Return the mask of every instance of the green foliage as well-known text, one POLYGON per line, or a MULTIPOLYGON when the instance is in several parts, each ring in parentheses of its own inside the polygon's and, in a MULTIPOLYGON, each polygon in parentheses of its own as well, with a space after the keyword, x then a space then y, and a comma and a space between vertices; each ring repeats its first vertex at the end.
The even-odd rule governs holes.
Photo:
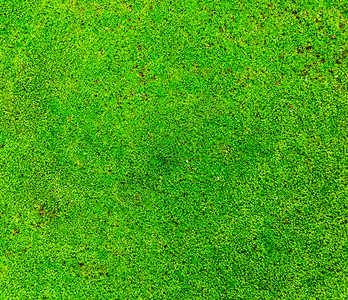
POLYGON ((0 299, 348 299, 347 198, 347 75, 348 57, 346 1, 217 1, 105 1, 31 1, 0 0, 0 299))

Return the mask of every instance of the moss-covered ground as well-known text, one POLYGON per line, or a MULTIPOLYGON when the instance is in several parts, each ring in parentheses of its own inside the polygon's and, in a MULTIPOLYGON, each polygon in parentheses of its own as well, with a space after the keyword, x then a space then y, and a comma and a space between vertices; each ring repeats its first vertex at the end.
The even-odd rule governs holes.
POLYGON ((0 0, 0 299, 290 299, 348 299, 347 125, 348 5, 347 0, 335 1, 311 0, 305 1, 179 0, 167 1, 132 0, 124 1, 0 0))

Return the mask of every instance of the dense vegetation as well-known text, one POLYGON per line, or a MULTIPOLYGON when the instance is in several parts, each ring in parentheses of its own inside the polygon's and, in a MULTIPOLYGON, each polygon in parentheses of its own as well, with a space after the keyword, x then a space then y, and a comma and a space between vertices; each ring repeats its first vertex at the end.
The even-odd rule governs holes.
POLYGON ((142 0, 116 1, 32 1, 0 0, 0 299, 344 299, 348 299, 347 198, 347 115, 348 18, 347 1, 239 1, 235 0, 153 1, 142 0))

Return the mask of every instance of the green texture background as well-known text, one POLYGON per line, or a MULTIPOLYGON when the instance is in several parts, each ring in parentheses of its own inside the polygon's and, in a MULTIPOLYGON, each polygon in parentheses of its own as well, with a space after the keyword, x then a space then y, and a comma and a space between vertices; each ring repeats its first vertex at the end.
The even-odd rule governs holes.
POLYGON ((42 1, 0 0, 0 299, 332 299, 348 299, 347 129, 348 1, 238 1, 234 0, 170 1, 42 1))

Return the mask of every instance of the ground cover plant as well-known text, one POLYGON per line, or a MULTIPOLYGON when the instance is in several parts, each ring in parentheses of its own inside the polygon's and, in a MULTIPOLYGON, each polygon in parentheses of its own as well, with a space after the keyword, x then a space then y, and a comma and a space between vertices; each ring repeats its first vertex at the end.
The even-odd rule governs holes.
POLYGON ((348 299, 347 198, 347 119, 348 1, 280 1, 194 0, 62 1, 0 0, 0 299, 348 299))

